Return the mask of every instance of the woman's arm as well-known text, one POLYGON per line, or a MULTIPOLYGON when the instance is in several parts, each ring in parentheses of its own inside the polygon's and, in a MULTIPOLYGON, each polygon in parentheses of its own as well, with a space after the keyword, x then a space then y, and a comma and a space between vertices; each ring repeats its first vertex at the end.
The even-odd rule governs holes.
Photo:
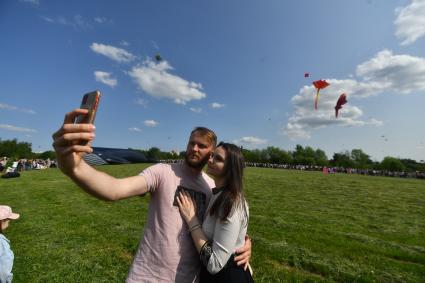
POLYGON ((203 253, 201 250, 201 259, 209 272, 212 274, 218 273, 226 264, 231 256, 235 251, 242 223, 243 222, 241 218, 240 210, 236 209, 232 214, 227 217, 225 221, 223 221, 219 218, 215 219, 215 226, 213 240, 210 244, 210 252, 206 249, 203 253))
POLYGON ((203 231, 201 224, 196 216, 196 212, 195 205, 190 196, 190 195, 185 192, 181 192, 178 197, 177 200, 181 215, 187 224, 196 248, 199 254, 202 248, 208 240, 203 231))
POLYGON ((242 223, 239 211, 237 210, 225 221, 221 221, 220 219, 216 219, 213 241, 208 241, 208 239, 205 235, 195 214, 194 204, 189 195, 185 194, 181 194, 178 199, 179 207, 182 215, 189 227, 193 241, 197 249, 201 256, 202 263, 206 266, 207 270, 212 274, 218 273, 226 264, 233 253, 234 253, 239 235, 240 227, 242 223))

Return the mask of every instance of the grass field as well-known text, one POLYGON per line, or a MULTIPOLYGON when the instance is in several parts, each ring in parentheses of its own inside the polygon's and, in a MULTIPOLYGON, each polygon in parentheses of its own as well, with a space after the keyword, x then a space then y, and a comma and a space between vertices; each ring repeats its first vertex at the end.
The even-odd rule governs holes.
MULTIPOLYGON (((246 172, 246 192, 250 207, 249 233, 253 239, 253 252, 252 263, 255 282, 425 282, 425 184, 423 180, 338 174, 325 176, 318 172, 307 172, 273 169, 248 168, 246 172)), ((135 251, 145 222, 149 197, 134 198, 114 203, 101 201, 87 195, 56 169, 24 172, 19 179, 0 179, 0 204, 7 204, 22 215, 6 232, 15 254, 14 282, 123 282, 135 251)), ((117 177, 135 175, 148 165, 103 166, 99 168, 117 177)))

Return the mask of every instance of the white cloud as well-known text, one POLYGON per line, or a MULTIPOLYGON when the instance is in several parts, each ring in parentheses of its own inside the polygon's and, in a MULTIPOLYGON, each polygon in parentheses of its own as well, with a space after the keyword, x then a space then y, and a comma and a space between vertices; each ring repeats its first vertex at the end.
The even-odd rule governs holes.
POLYGON ((92 43, 91 47, 90 45, 91 50, 97 53, 105 56, 113 60, 121 63, 124 62, 128 62, 133 61, 137 57, 123 49, 109 45, 106 45, 98 43, 92 43))
POLYGON ((15 126, 6 124, 0 124, 0 129, 6 130, 8 131, 23 132, 32 133, 36 133, 37 131, 35 129, 25 128, 15 126))
POLYGON ((61 24, 66 26, 70 26, 76 29, 78 28, 83 29, 91 28, 92 26, 84 20, 82 16, 80 15, 75 15, 70 19, 68 19, 62 16, 59 16, 55 18, 52 18, 44 16, 39 16, 45 21, 51 23, 56 23, 61 24))
POLYGON ((144 123, 145 126, 150 127, 155 127, 160 123, 154 120, 145 120, 144 123))
POLYGON ((248 145, 259 145, 267 143, 267 140, 252 136, 246 136, 248 137, 243 137, 239 139, 232 141, 237 144, 248 145))
POLYGON ((54 23, 56 21, 54 19, 44 16, 40 16, 43 20, 50 23, 54 23))
POLYGON ((115 87, 117 84, 117 80, 113 78, 111 78, 111 73, 107 72, 99 71, 95 71, 94 73, 96 81, 103 83, 111 87, 115 87))
POLYGON ((222 104, 215 102, 211 103, 210 106, 212 108, 216 108, 214 109, 218 108, 222 108, 225 107, 225 104, 222 104))
POLYGON ((17 111, 23 112, 29 114, 35 114, 37 113, 33 110, 20 108, 12 105, 4 104, 0 103, 0 109, 3 109, 17 111))
POLYGON ((138 87, 151 96, 158 98, 165 98, 173 100, 176 104, 185 104, 192 100, 197 100, 205 98, 206 94, 202 92, 202 84, 188 81, 176 75, 169 73, 173 68, 164 60, 159 62, 155 62, 149 59, 140 65, 133 67, 129 74, 134 80, 137 83, 138 87))
POLYGON ((100 24, 107 22, 107 19, 104 17, 96 17, 95 16, 94 21, 100 24))
POLYGON ((39 0, 20 0, 20 2, 29 3, 36 5, 39 5, 40 4, 39 0))
POLYGON ((143 130, 137 127, 132 127, 127 129, 130 131, 136 132, 140 132, 143 130))
POLYGON ((120 45, 125 46, 129 46, 130 45, 129 42, 128 42, 124 40, 123 39, 120 43, 120 45))
POLYGON ((310 138, 310 134, 311 130, 317 129, 329 126, 363 126, 368 125, 377 126, 381 126, 384 122, 374 119, 363 120, 363 111, 352 103, 355 99, 366 98, 370 96, 376 95, 393 93, 408 94, 412 92, 425 92, 425 59, 423 58, 406 55, 394 55, 390 50, 383 50, 371 59, 359 65, 356 70, 356 75, 359 79, 348 79, 344 80, 332 79, 326 79, 330 84, 330 86, 320 91, 319 110, 314 110, 314 99, 316 92, 314 86, 310 85, 305 86, 300 89, 298 94, 293 97, 291 101, 294 107, 294 111, 289 118, 286 126, 282 129, 282 133, 293 140, 310 138), (341 93, 346 93, 348 102, 340 111, 338 118, 335 118, 335 112, 334 108, 338 98, 341 93))
POLYGON ((408 55, 394 55, 390 50, 383 50, 370 60, 358 66, 356 72, 357 76, 361 77, 367 82, 371 82, 378 83, 386 89, 406 94, 415 91, 425 90, 425 58, 416 57, 408 55))
POLYGON ((419 38, 425 35, 425 1, 421 0, 413 0, 408 6, 401 8, 396 9, 397 17, 395 21, 396 29, 395 35, 401 40, 402 40, 401 45, 406 45, 410 44, 414 42, 419 38))
POLYGON ((134 102, 138 105, 140 105, 144 107, 145 108, 147 108, 148 102, 147 100, 146 102, 146 100, 142 98, 139 98, 134 102))
POLYGON ((191 107, 190 110, 195 113, 201 113, 202 112, 202 108, 191 107))

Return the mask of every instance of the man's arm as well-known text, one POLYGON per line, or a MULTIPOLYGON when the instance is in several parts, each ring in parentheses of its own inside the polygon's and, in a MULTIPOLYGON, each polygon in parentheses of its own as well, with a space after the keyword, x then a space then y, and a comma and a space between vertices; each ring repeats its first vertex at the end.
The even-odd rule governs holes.
POLYGON ((238 254, 234 259, 238 266, 244 264, 244 270, 246 270, 249 264, 249 261, 251 257, 252 251, 252 243, 251 239, 247 234, 245 237, 245 243, 243 247, 239 248, 234 252, 237 254, 238 254))
POLYGON ((107 200, 118 200, 145 194, 148 190, 148 189, 145 177, 140 175, 119 179, 97 170, 90 166, 83 160, 78 168, 75 168, 72 175, 68 175, 76 184, 92 195, 100 199, 107 200))
POLYGON ((94 140, 95 134, 94 135, 95 128, 93 124, 74 124, 75 117, 79 115, 85 115, 88 111, 85 109, 77 109, 66 114, 64 122, 62 126, 57 132, 53 134, 53 146, 57 156, 58 166, 63 173, 70 177, 73 181, 87 192, 101 199, 108 200, 117 200, 143 194, 148 191, 146 180, 143 176, 136 176, 120 179, 111 176, 103 172, 97 170, 87 164, 83 158, 84 154, 93 152, 90 143, 94 140), (81 144, 81 141, 86 141, 88 144, 81 144))

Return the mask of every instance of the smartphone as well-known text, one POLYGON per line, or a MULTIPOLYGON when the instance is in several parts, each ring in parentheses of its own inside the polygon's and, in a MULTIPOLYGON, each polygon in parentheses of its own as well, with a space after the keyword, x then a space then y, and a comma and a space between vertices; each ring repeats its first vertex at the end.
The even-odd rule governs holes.
POLYGON ((88 123, 93 124, 94 122, 99 103, 101 94, 101 92, 97 90, 95 91, 84 94, 80 108, 84 109, 88 109, 90 111, 85 115, 80 115, 75 118, 75 123, 88 123))

